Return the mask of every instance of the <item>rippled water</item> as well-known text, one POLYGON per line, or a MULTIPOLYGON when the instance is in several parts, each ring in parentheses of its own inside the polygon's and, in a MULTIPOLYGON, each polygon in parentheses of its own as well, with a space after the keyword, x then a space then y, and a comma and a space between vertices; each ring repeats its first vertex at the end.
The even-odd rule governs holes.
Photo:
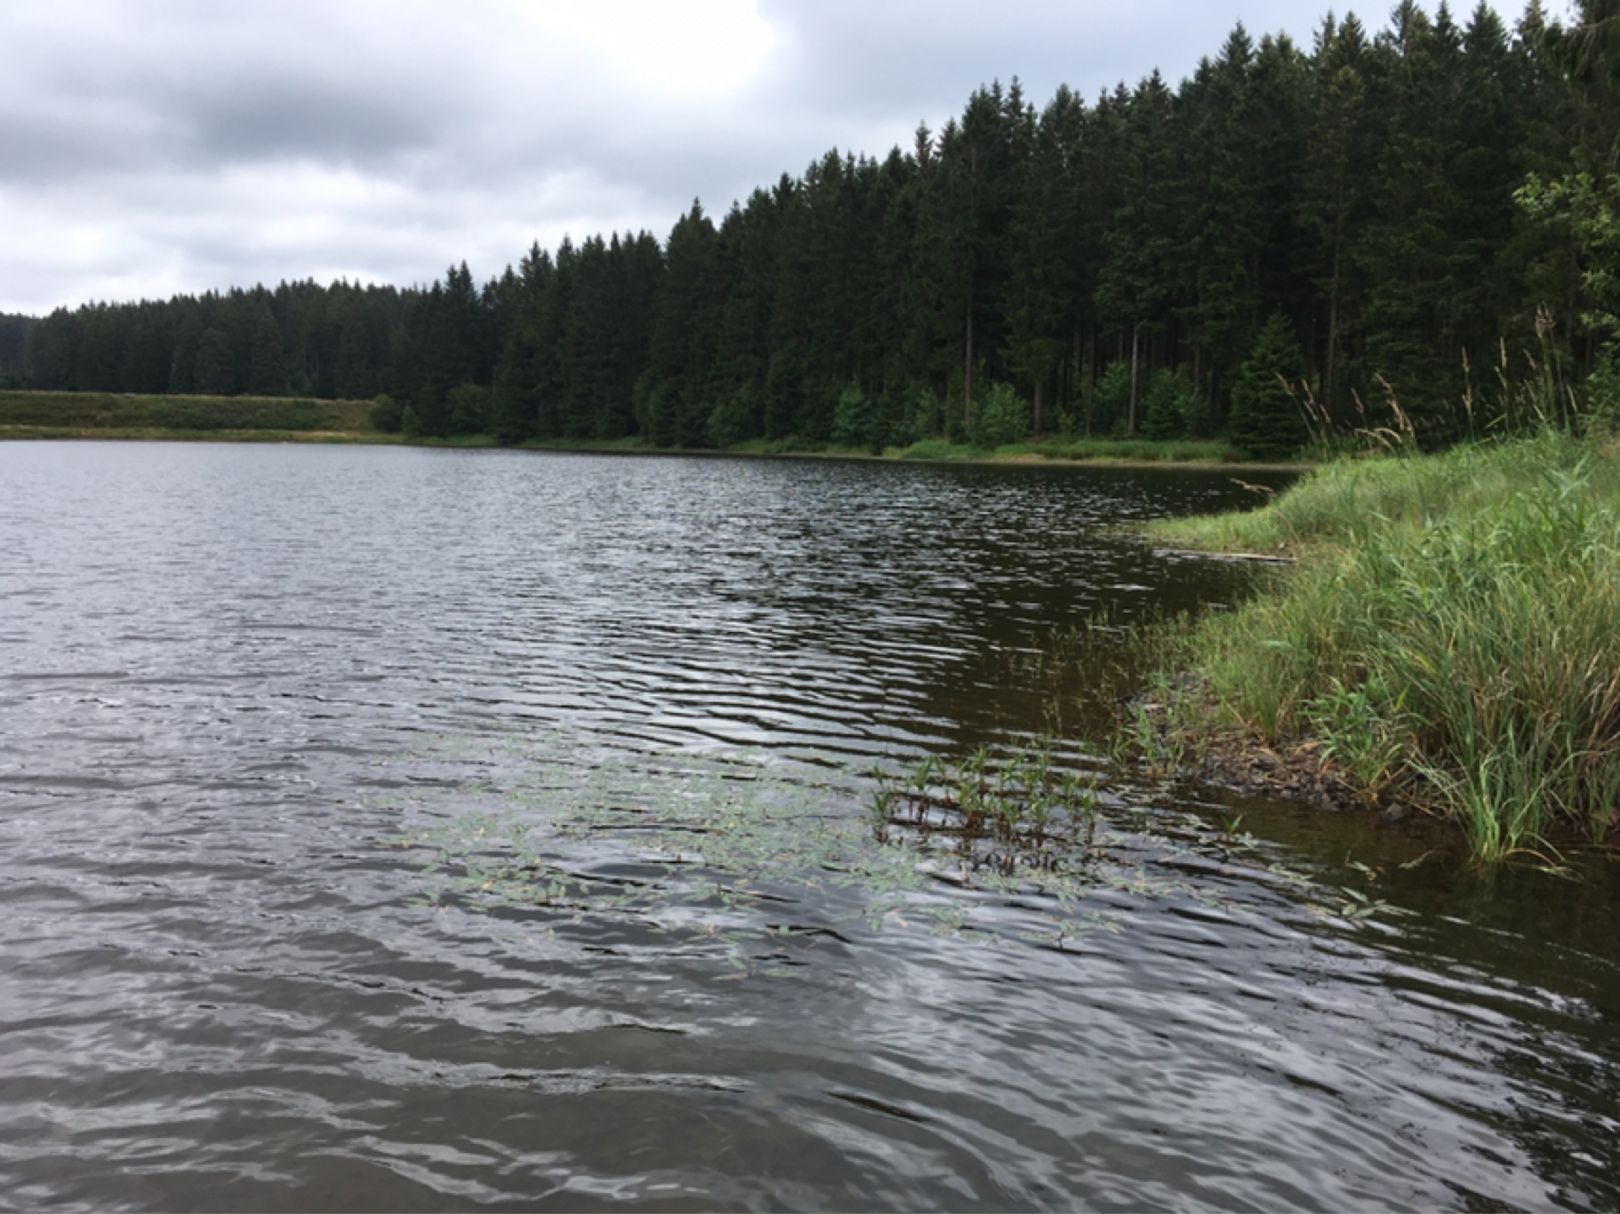
POLYGON ((1616 1207, 1620 1037, 1616 882, 1604 871, 1582 886, 1519 869, 1488 881, 1455 862, 1440 837, 1124 777, 1079 745, 1069 759, 1104 782, 1103 860, 1078 889, 975 882, 863 832, 870 771, 1038 730, 1047 691, 1026 660, 1051 632, 1099 611, 1119 620, 1236 597, 1242 571, 1157 556, 1107 530, 1111 523, 1246 501, 1227 474, 561 456, 355 448, 43 443, 0 445, 0 1201, 13 1207, 270 1208, 650 1207, 1127 1208, 1616 1207))

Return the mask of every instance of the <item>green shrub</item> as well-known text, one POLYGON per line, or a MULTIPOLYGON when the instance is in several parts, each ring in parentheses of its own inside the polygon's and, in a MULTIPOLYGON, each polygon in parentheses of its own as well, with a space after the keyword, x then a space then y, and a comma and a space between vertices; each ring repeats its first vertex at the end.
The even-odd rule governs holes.
POLYGON ((488 428, 491 416, 492 395, 489 388, 472 382, 463 382, 450 391, 448 398, 448 433, 455 435, 469 435, 482 433, 488 428))
POLYGON ((387 433, 398 433, 401 429, 403 413, 401 406, 389 394, 379 394, 373 401, 368 411, 368 418, 373 429, 387 433))
POLYGON ((1620 345, 1611 345, 1605 350, 1596 367, 1585 384, 1587 425, 1597 433, 1608 436, 1620 433, 1620 345))
POLYGON ((1109 364, 1097 381, 1092 397, 1091 433, 1099 435, 1111 433, 1127 420, 1130 394, 1130 368, 1128 363, 1121 361, 1109 364))
POLYGON ((751 433, 757 413, 756 395, 751 386, 745 386, 723 397, 716 403, 707 420, 706 430, 708 440, 714 447, 729 448, 745 440, 751 433))
POLYGON ((1031 424, 1031 406, 1009 384, 997 383, 991 385, 979 402, 970 427, 970 441, 977 446, 991 448, 1019 442, 1028 437, 1031 424))
POLYGON ((902 445, 933 438, 939 433, 943 419, 943 406, 933 391, 924 386, 916 386, 909 395, 909 405, 905 412, 904 424, 888 440, 902 445))
POLYGON ((1197 410, 1196 393, 1190 380, 1179 371, 1160 369, 1149 379, 1145 395, 1142 431, 1145 438, 1161 441, 1181 438, 1190 434, 1190 423, 1197 410))
POLYGON ((830 440, 839 447, 871 448, 877 440, 878 411, 875 404, 858 385, 850 384, 840 392, 835 406, 830 440))

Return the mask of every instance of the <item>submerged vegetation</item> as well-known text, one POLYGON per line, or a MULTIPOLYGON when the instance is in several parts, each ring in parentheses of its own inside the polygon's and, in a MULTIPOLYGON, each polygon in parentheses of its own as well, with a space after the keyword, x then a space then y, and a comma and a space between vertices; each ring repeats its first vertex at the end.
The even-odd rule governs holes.
POLYGON ((1008 875, 1023 870, 1052 870, 1083 863, 1095 852, 1100 800, 1095 783, 1056 763, 1049 740, 997 760, 983 747, 957 765, 926 759, 905 777, 879 769, 872 805, 874 839, 883 844, 906 838, 924 847, 937 838, 948 839, 966 867, 976 870, 988 867, 1008 875))
POLYGON ((1552 838, 1573 828, 1598 840, 1620 820, 1620 457, 1611 443, 1548 429, 1529 437, 1461 446, 1439 454, 1338 460, 1311 473, 1271 503, 1251 513, 1157 523, 1148 530, 1153 540, 1185 548, 1298 553, 1300 562, 1254 600, 1231 612, 1209 615, 1167 635, 1153 702, 1159 717, 1140 733, 1161 745, 1208 749, 1224 729, 1264 746, 1293 741, 1368 801, 1418 804, 1457 818, 1477 856, 1495 860, 1525 849, 1550 850, 1552 838))
POLYGON ((573 747, 552 754, 522 747, 503 754, 480 742, 479 757, 508 773, 483 785, 460 788, 455 814, 394 840, 418 859, 424 888, 414 901, 424 908, 533 915, 557 936, 610 920, 683 937, 697 948, 716 951, 732 977, 791 977, 811 947, 847 945, 855 931, 910 927, 995 945, 1022 943, 1060 949, 1092 931, 1120 931, 1133 905, 1170 902, 1224 909, 1228 890, 1221 879, 1237 868, 1297 901, 1308 914, 1352 920, 1405 913, 1368 890, 1321 885, 1284 865, 1231 817, 1151 804, 1151 790, 1103 790, 1097 769, 1040 741, 949 762, 933 758, 859 779, 743 753, 645 755, 635 768, 576 769, 573 747))

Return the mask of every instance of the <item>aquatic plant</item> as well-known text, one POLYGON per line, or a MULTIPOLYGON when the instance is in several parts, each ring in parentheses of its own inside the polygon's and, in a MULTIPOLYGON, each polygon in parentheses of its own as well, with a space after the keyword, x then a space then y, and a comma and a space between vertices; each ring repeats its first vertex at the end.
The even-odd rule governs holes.
POLYGON ((412 857, 421 883, 413 902, 424 910, 522 915, 548 935, 631 930, 668 936, 711 951, 734 976, 785 977, 802 959, 784 962, 780 952, 847 943, 855 930, 918 929, 1000 945, 1022 942, 1060 948, 1091 931, 1122 931, 1131 904, 1172 901, 1225 907, 1226 888, 1197 879, 1244 856, 1258 878, 1283 883, 1295 898, 1305 883, 1272 861, 1259 841, 1184 812, 1128 805, 1048 740, 951 759, 930 755, 869 776, 808 768, 749 753, 644 755, 580 767, 589 745, 558 741, 545 749, 477 743, 476 753, 461 756, 454 741, 442 743, 449 762, 429 769, 435 774, 478 762, 486 775, 430 794, 397 844, 412 857))
POLYGON ((908 773, 874 771, 876 789, 872 798, 874 837, 879 843, 909 842, 922 847, 946 839, 972 872, 987 868, 1009 875, 1024 871, 1044 873, 1075 868, 1095 854, 1100 802, 1095 782, 1058 765, 1049 737, 999 757, 982 747, 955 764, 926 758, 908 773))

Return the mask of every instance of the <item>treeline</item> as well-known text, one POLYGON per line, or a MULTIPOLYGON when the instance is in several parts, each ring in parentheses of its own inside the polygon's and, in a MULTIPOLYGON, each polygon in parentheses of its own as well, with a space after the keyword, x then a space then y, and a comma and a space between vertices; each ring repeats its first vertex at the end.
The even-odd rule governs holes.
POLYGON ((1322 416, 1348 424, 1390 384, 1417 427, 1438 440, 1478 423, 1491 367, 1533 356, 1575 378, 1591 370, 1610 331, 1593 299, 1594 269, 1568 207, 1525 205, 1524 184, 1615 173, 1620 35, 1614 0, 1585 0, 1566 28, 1532 3, 1512 30, 1483 3, 1466 20, 1404 0, 1375 35, 1353 17, 1323 20, 1308 52, 1281 35, 1254 40, 1240 27, 1176 89, 1156 74, 1088 101, 1064 87, 1038 110, 1015 82, 975 91, 960 116, 880 160, 832 152, 713 219, 695 202, 661 244, 647 232, 530 249, 519 265, 480 287, 462 263, 426 290, 298 283, 158 302, 63 309, 30 326, 16 376, 39 389, 367 397, 386 393, 377 420, 428 435, 489 432, 505 440, 639 436, 661 445, 722 445, 754 438, 877 445, 939 436, 1001 442, 1036 432, 1232 435, 1255 451, 1296 445, 1304 436, 1298 406, 1274 394, 1277 373, 1307 382, 1322 416))
POLYGON ((0 313, 0 389, 22 387, 24 382, 24 363, 28 335, 33 323, 30 317, 0 313))

